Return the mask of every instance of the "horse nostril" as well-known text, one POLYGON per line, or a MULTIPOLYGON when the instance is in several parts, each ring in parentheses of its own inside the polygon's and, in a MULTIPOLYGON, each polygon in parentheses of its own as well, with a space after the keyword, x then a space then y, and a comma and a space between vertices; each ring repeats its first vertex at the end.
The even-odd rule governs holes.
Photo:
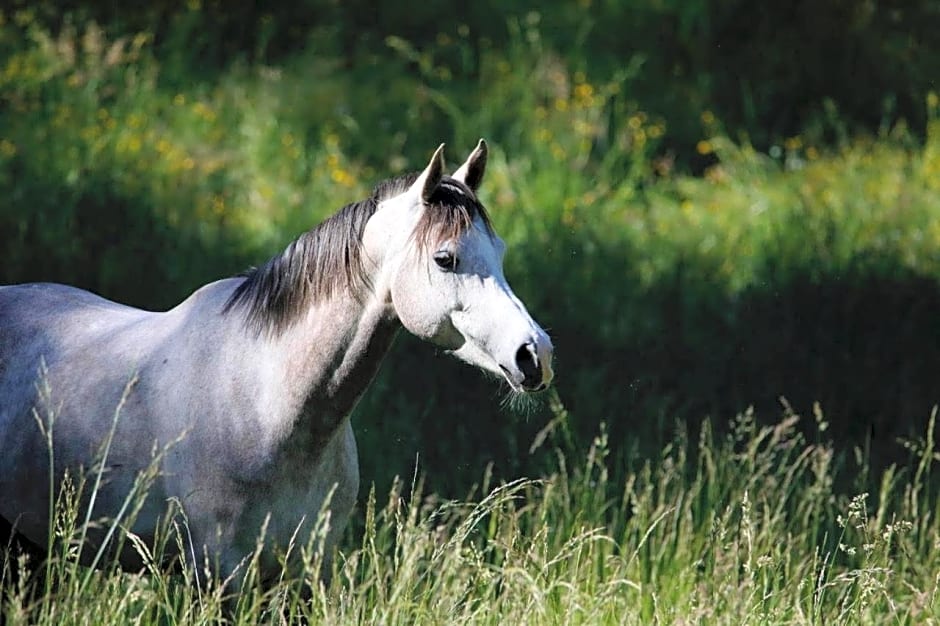
POLYGON ((525 344, 518 349, 515 357, 517 366, 522 373, 524 378, 522 385, 527 389, 532 389, 542 384, 542 375, 535 345, 531 342, 525 344))

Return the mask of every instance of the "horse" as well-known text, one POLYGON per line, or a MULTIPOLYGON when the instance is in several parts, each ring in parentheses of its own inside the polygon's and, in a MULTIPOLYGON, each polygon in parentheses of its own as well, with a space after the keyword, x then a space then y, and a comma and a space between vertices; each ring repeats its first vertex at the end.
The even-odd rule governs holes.
MULTIPOLYGON (((321 507, 329 514, 325 548, 334 547, 354 507, 359 483, 358 454, 350 415, 401 328, 507 383, 514 394, 535 393, 552 381, 553 344, 508 285, 501 266, 505 249, 477 195, 487 163, 487 144, 483 139, 452 175, 445 175, 442 143, 423 171, 379 182, 368 199, 349 204, 289 244, 284 251, 243 274, 206 284, 168 312, 151 312, 122 305, 77 288, 49 283, 0 286, 0 520, 34 544, 48 545, 55 485, 65 474, 100 464, 95 493, 84 505, 96 519, 122 515, 139 542, 154 543, 168 502, 177 502, 187 523, 188 545, 175 555, 196 569, 208 562, 219 579, 232 578, 256 547, 263 526, 265 550, 258 563, 261 579, 275 579, 282 571, 281 557, 299 536, 310 535, 321 507), (158 467, 131 522, 125 500, 154 462, 158 467)), ((92 564, 112 537, 92 527, 80 549, 80 563, 92 564)), ((142 568, 140 550, 126 544, 109 557, 125 570, 142 568)))

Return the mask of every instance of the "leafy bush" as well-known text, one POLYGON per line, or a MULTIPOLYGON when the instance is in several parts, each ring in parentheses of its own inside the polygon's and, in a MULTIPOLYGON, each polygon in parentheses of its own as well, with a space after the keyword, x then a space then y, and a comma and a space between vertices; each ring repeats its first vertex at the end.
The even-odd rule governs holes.
MULTIPOLYGON (((3 15, 0 44, 7 53, 0 77, 0 243, 6 253, 0 281, 55 280, 70 282, 143 307, 170 307, 199 285, 259 261, 381 179, 424 162, 431 147, 447 138, 453 159, 484 135, 495 145, 483 196, 510 248, 506 272, 535 316, 550 329, 558 346, 559 389, 581 419, 573 435, 587 442, 601 421, 608 421, 615 456, 668 439, 676 418, 694 424, 707 415, 727 415, 754 403, 763 412, 775 411, 780 394, 803 408, 820 399, 848 447, 875 441, 879 458, 896 458, 895 436, 918 432, 936 399, 933 389, 940 364, 935 353, 937 284, 939 134, 936 96, 927 97, 925 137, 916 138, 901 121, 872 136, 852 134, 833 115, 822 133, 793 135, 768 153, 729 137, 729 125, 706 106, 691 118, 659 116, 642 107, 644 64, 580 69, 582 57, 558 53, 556 20, 575 19, 563 12, 509 18, 503 40, 477 38, 470 24, 440 33, 433 43, 386 35, 383 58, 331 57, 318 48, 285 57, 275 65, 232 61, 216 74, 187 69, 183 45, 169 43, 177 29, 123 33, 121 20, 101 25, 41 4, 3 15), (700 178, 679 173, 668 134, 676 123, 696 125, 695 157, 711 164, 700 178), (827 145, 816 140, 828 134, 840 139, 827 145)), ((500 400, 490 381, 461 373, 450 361, 429 368, 429 351, 404 337, 389 359, 406 366, 386 369, 360 406, 356 419, 366 482, 408 471, 418 452, 434 491, 461 492, 489 460, 500 477, 536 472, 552 459, 526 450, 548 417, 544 405, 518 420, 494 408, 500 400)), ((197 20, 215 4, 173 12, 197 20)))

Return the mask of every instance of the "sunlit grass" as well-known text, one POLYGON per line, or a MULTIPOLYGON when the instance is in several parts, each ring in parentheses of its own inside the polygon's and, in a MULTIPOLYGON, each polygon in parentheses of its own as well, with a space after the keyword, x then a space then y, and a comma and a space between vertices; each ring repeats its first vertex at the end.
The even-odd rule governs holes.
MULTIPOLYGON (((25 585, 4 590, 3 614, 8 624, 248 623, 308 620, 314 623, 440 624, 447 623, 500 624, 515 621, 528 624, 771 623, 925 623, 938 617, 938 510, 930 474, 937 455, 931 436, 911 444, 917 454, 910 467, 888 469, 874 484, 874 492, 857 492, 868 470, 836 456, 824 437, 825 420, 818 411, 814 425, 821 443, 809 443, 797 428, 803 418, 788 412, 776 424, 760 427, 750 412, 737 416, 727 437, 715 437, 707 423, 694 442, 681 431, 656 459, 635 459, 621 483, 612 481, 607 437, 602 430, 588 450, 578 454, 559 443, 563 422, 543 445, 556 445, 557 469, 538 479, 520 479, 492 487, 485 475, 476 497, 448 502, 423 492, 420 482, 397 482, 386 499, 370 491, 356 514, 364 519, 361 536, 348 536, 331 562, 329 582, 321 582, 323 531, 297 541, 303 571, 262 588, 254 577, 255 558, 246 554, 243 586, 213 582, 184 564, 174 576, 154 557, 175 541, 185 545, 185 523, 178 510, 156 549, 127 536, 114 541, 131 541, 148 564, 139 574, 123 573, 108 565, 96 572, 77 565, 73 542, 90 522, 77 507, 76 488, 92 489, 95 479, 67 483, 56 503, 57 523, 45 592, 31 596, 25 585)), ((551 402, 558 420, 570 420, 557 398, 551 402)), ((4 577, 24 563, 3 562, 4 577)))

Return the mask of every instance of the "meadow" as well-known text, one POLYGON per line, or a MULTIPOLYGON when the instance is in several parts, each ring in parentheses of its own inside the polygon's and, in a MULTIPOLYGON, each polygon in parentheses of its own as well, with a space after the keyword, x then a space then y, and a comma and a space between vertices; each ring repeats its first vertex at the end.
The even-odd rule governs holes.
MULTIPOLYGON (((538 479, 522 478, 494 485, 488 472, 467 499, 449 500, 425 492, 422 479, 396 480, 387 498, 370 489, 364 502, 362 531, 326 564, 320 542, 329 519, 321 515, 317 531, 293 547, 304 563, 302 576, 286 576, 265 588, 255 584, 255 556, 245 557, 245 586, 199 582, 187 567, 174 576, 163 558, 167 546, 186 546, 186 520, 179 510, 168 512, 164 536, 154 548, 119 530, 131 520, 85 520, 74 504, 82 490, 95 485, 96 473, 74 480, 58 502, 54 556, 44 565, 37 593, 26 582, 9 588, 2 607, 7 624, 196 624, 319 623, 342 624, 502 624, 510 620, 526 624, 849 624, 931 624, 938 618, 940 546, 931 478, 937 453, 933 439, 918 442, 915 465, 870 476, 868 466, 840 463, 832 444, 810 443, 796 427, 802 416, 790 412, 774 425, 758 426, 751 411, 737 416, 727 434, 719 437, 707 424, 695 440, 682 430, 660 454, 632 467, 624 481, 612 477, 609 435, 602 430, 584 455, 569 457, 555 446, 556 469, 538 479), (134 543, 146 565, 138 575, 76 566, 74 546, 89 523, 111 525, 117 538, 134 543), (328 584, 319 576, 325 567, 331 574, 328 584), (871 483, 875 492, 859 491, 871 483)), ((819 408, 811 419, 818 434, 825 433, 827 423, 819 408)), ((554 418, 563 423, 570 418, 553 394, 554 418)), ((25 581, 30 565, 21 560, 6 566, 21 569, 25 581)))
MULTIPOLYGON (((571 3, 540 12, 524 3, 474 5, 456 19, 429 4, 403 16, 346 3, 275 4, 268 14, 197 1, 162 4, 138 13, 75 3, 15 2, 0 16, 0 283, 48 280, 74 284, 140 307, 169 308, 201 284, 261 262, 303 231, 384 179, 420 167, 442 140, 455 161, 484 136, 492 150, 482 197, 509 249, 505 271, 514 288, 556 342, 556 386, 536 402, 517 407, 496 384, 403 335, 353 417, 362 463, 361 505, 325 586, 315 582, 322 558, 314 538, 302 547, 307 572, 266 591, 250 584, 237 599, 233 622, 396 623, 936 623, 939 562, 934 434, 940 337, 940 98, 929 89, 940 54, 924 43, 936 18, 925 1, 883 16, 858 3, 830 3, 813 16, 730 14, 720 3, 571 3), (841 49, 870 64, 863 90, 841 49), (833 52, 823 34, 838 31, 842 47, 833 52), (798 54, 786 46, 798 35, 806 42, 798 54)), ((219 623, 226 589, 193 585, 191 574, 166 575, 152 545, 153 570, 138 575, 78 568, 68 543, 88 523, 63 499, 45 593, 6 590, 1 607, 7 623, 219 623)), ((166 542, 184 541, 185 519, 169 516, 166 542)))

